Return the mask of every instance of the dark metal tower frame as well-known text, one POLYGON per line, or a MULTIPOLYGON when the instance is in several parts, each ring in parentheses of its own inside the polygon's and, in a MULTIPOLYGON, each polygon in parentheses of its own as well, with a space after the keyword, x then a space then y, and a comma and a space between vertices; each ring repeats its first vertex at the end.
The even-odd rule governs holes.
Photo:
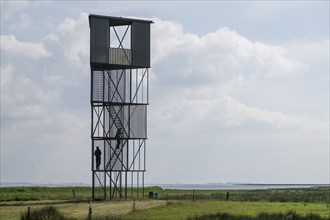
POLYGON ((151 21, 95 15, 89 15, 91 34, 91 132, 92 146, 91 150, 92 172, 92 199, 107 199, 135 197, 144 197, 144 174, 146 170, 147 112, 147 106, 149 102, 149 78, 150 56, 150 25, 151 21), (99 167, 96 166, 95 155, 96 146, 102 151, 99 167), (133 188, 135 188, 136 195, 133 195, 133 188), (116 40, 117 45, 113 46, 116 40))

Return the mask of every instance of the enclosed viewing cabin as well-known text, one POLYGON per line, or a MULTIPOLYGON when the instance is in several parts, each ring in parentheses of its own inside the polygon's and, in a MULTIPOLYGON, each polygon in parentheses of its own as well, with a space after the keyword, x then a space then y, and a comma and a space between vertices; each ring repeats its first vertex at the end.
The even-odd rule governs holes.
POLYGON ((90 33, 90 62, 93 69, 111 69, 150 68, 150 25, 151 21, 136 19, 94 15, 89 15, 90 33), (123 34, 121 37, 118 31, 122 27, 123 34), (131 39, 127 43, 126 39, 131 39))

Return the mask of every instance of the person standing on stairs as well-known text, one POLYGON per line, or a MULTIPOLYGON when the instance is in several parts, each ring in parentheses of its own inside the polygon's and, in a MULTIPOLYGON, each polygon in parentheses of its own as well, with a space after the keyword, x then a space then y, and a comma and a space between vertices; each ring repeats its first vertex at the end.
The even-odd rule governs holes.
POLYGON ((119 149, 121 141, 120 139, 122 136, 122 129, 120 128, 119 127, 116 133, 115 137, 117 140, 116 149, 119 149))
POLYGON ((101 151, 97 145, 95 152, 94 153, 96 160, 96 168, 98 171, 101 163, 101 153, 102 155, 101 151))

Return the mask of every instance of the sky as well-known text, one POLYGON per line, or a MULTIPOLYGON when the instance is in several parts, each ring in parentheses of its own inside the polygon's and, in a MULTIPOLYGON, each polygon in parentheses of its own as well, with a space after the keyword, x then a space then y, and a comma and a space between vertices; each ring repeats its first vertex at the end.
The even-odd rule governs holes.
POLYGON ((323 184, 329 182, 329 1, 5 1, 1 1, 1 182, 22 182, 50 184, 75 183, 91 183, 91 164, 89 33, 88 14, 129 17, 152 20, 151 34, 150 104, 148 110, 147 170, 145 177, 145 184, 208 183, 270 183, 287 184, 308 183, 323 184))

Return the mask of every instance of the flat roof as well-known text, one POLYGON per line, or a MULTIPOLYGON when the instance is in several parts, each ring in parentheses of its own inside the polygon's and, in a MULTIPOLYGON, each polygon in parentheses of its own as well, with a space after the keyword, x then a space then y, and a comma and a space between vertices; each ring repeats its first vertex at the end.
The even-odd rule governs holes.
POLYGON ((120 17, 106 16, 102 15, 98 15, 90 14, 89 17, 89 22, 90 24, 90 20, 93 16, 93 18, 97 18, 108 19, 110 22, 110 26, 115 26, 130 25, 134 22, 147 23, 153 23, 153 21, 140 19, 126 18, 120 17))

